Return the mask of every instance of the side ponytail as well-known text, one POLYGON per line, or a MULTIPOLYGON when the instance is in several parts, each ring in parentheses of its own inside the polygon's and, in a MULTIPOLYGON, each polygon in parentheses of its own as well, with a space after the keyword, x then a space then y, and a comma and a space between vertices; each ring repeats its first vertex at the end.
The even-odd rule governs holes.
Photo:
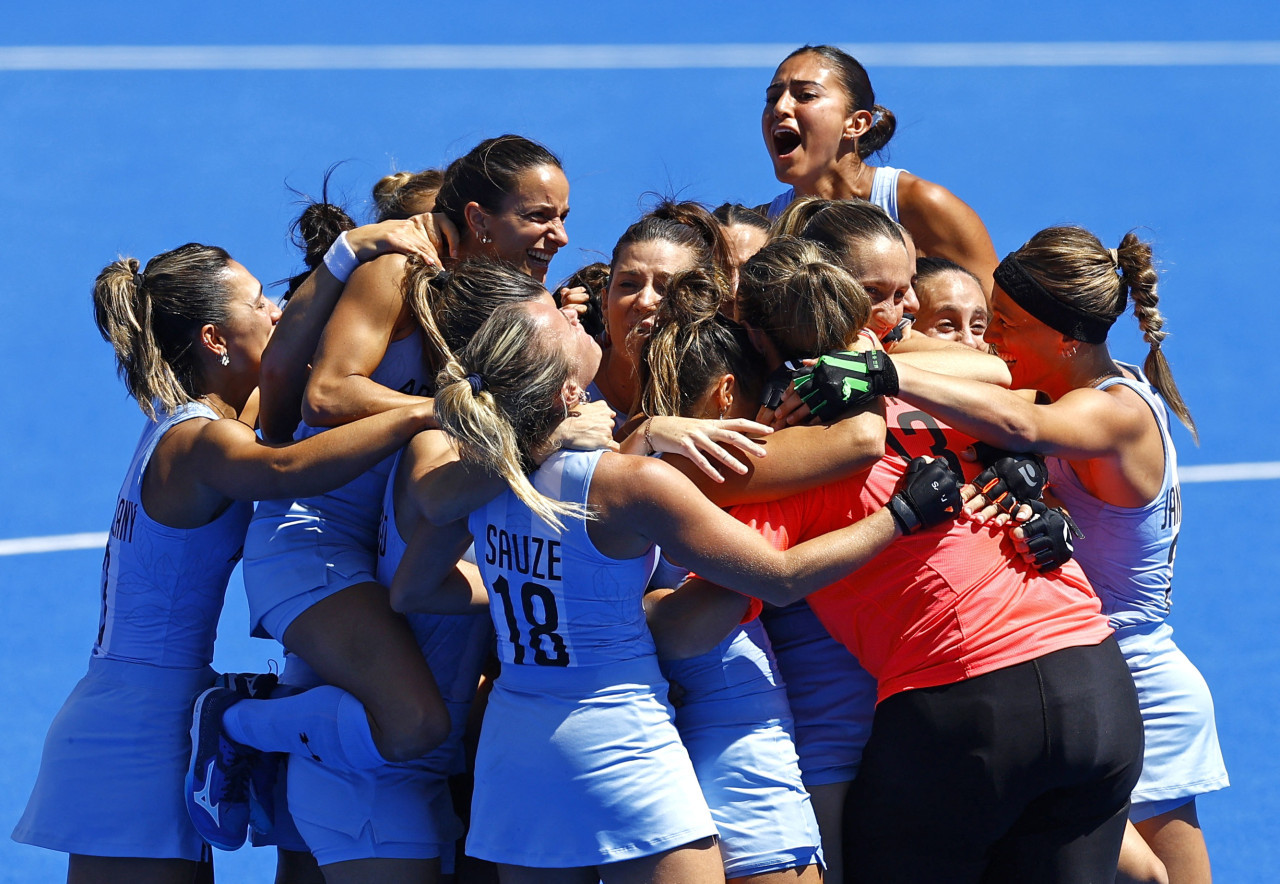
POLYGON ((1042 229, 1013 254, 1021 268, 1047 293, 1076 310, 1106 321, 1108 325, 1125 312, 1128 298, 1132 296, 1134 313, 1151 351, 1144 364, 1144 371, 1170 408, 1199 441, 1197 429, 1175 383, 1167 361, 1161 352, 1164 320, 1158 309, 1157 276, 1150 246, 1131 231, 1125 235, 1118 249, 1109 250, 1089 231, 1074 225, 1042 229))
POLYGON ((115 350, 117 372, 144 413, 156 420, 156 403, 168 412, 203 395, 195 349, 200 327, 223 322, 227 319, 225 272, 231 257, 220 248, 191 243, 152 258, 143 271, 135 258, 121 258, 104 267, 95 280, 93 295, 95 322, 101 335, 115 350))
POLYGON ((639 366, 642 413, 652 416, 696 416, 692 412, 711 384, 727 373, 733 374, 744 395, 754 396, 764 368, 763 358, 751 343, 744 328, 719 312, 723 292, 713 276, 702 270, 695 270, 673 277, 658 307, 652 332, 645 341, 639 366))
POLYGON ((498 306, 456 357, 449 359, 437 378, 436 413, 442 430, 453 439, 463 460, 486 467, 504 478, 518 498, 543 520, 563 531, 562 517, 583 518, 589 516, 583 505, 551 499, 535 489, 528 476, 535 466, 530 451, 545 441, 566 414, 559 397, 572 368, 568 354, 548 346, 534 317, 519 304, 511 303, 498 306))
POLYGON ((1174 380, 1171 369, 1160 347, 1167 334, 1163 331, 1164 319, 1158 308, 1158 275, 1154 267, 1150 245, 1141 240, 1131 231, 1125 235, 1115 253, 1122 281, 1133 301, 1133 312, 1150 350, 1144 362, 1144 372, 1160 393, 1171 410, 1188 429, 1198 444, 1198 430, 1174 380))

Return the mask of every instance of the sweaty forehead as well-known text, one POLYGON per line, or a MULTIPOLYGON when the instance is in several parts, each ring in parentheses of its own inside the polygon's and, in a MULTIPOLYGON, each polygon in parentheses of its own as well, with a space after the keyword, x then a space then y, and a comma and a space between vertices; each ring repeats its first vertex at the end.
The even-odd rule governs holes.
POLYGON ((820 56, 809 53, 794 57, 783 62, 776 71, 771 82, 773 86, 785 84, 794 86, 799 84, 810 83, 823 86, 830 86, 833 78, 832 67, 820 56))
POLYGON ((507 198, 510 203, 523 207, 550 206, 560 209, 567 209, 569 194, 569 186, 563 171, 557 167, 547 164, 528 169, 516 179, 516 186, 507 198))
POLYGON ((524 308, 529 314, 538 328, 553 327, 563 324, 565 318, 556 306, 553 298, 545 292, 545 297, 539 297, 524 303, 524 308))
POLYGON ((619 256, 615 273, 633 273, 672 274, 693 269, 697 263, 697 258, 693 251, 687 246, 660 239, 628 244, 619 256))

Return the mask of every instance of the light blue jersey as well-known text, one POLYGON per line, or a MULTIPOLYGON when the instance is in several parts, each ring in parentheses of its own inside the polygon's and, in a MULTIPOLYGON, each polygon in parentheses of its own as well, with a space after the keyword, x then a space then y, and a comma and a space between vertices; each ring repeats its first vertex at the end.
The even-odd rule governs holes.
POLYGON ((1123 365, 1140 379, 1111 378, 1098 385, 1100 391, 1119 384, 1136 392, 1152 410, 1160 429, 1165 463, 1160 490, 1150 503, 1136 508, 1119 507, 1100 500, 1085 489, 1068 461, 1055 457, 1046 458, 1052 488, 1086 536, 1076 547, 1075 556, 1102 602, 1102 613, 1110 618, 1110 625, 1120 632, 1133 625, 1161 623, 1170 611, 1173 565, 1182 513, 1176 454, 1163 401, 1137 366, 1123 365))
POLYGON ((205 404, 189 403, 145 426, 117 500, 102 571, 102 613, 88 670, 59 711, 46 735, 38 777, 25 811, 13 834, 14 840, 60 851, 91 856, 200 859, 206 847, 187 815, 182 793, 190 750, 189 729, 194 698, 215 680, 209 664, 228 579, 239 557, 252 507, 250 502, 233 502, 209 524, 191 529, 170 528, 150 519, 142 504, 140 489, 156 444, 175 426, 190 419, 219 419, 219 415, 205 404))
MULTIPOLYGON (((656 854, 717 833, 685 749, 679 740, 643 612, 642 597, 657 556, 656 547, 631 560, 609 559, 595 548, 581 519, 567 518, 561 531, 544 522, 508 490, 469 517, 478 563, 487 588, 503 666, 489 699, 477 754, 471 828, 467 841, 468 854, 497 863, 544 868, 595 866, 656 854)), ((531 477, 535 487, 552 498, 586 505, 594 468, 605 452, 563 451, 553 456, 531 477)))
POLYGON ((216 411, 202 403, 189 403, 145 426, 117 500, 102 568, 102 608, 92 656, 180 669, 198 669, 212 662, 215 635, 229 577, 239 559, 252 509, 251 502, 234 502, 209 524, 194 529, 172 528, 150 519, 141 502, 142 481, 152 454, 163 436, 178 423, 197 418, 218 419, 216 411))
POLYGON ((1138 379, 1115 378, 1099 383, 1098 390, 1121 384, 1137 393, 1150 406, 1160 429, 1165 463, 1160 490, 1149 504, 1134 508, 1117 507, 1095 498, 1083 486, 1069 463, 1061 458, 1046 458, 1053 490, 1086 536, 1075 545, 1075 556, 1099 596, 1135 682, 1144 726, 1144 754, 1142 774, 1132 796, 1131 820, 1140 821, 1173 808, 1199 794, 1223 788, 1229 784, 1218 741, 1211 693, 1201 674, 1173 641, 1173 629, 1164 621, 1171 608, 1171 581, 1182 512, 1176 455, 1165 404, 1138 366, 1121 365, 1138 379))
MULTIPOLYGON (((249 604, 252 635, 282 640, 286 629, 301 612, 329 595, 356 584, 375 581, 377 535, 382 499, 393 459, 389 457, 341 488, 320 496, 291 500, 266 500, 259 503, 246 537, 244 575, 249 604)), ((421 332, 417 332, 389 344, 384 358, 369 378, 376 383, 411 395, 428 395, 430 388, 421 332)), ((303 439, 325 431, 302 423, 295 433, 295 439, 303 439)))
MULTIPOLYGON (((446 776, 463 770, 462 739, 471 705, 475 697, 484 663, 493 643, 493 630, 488 612, 480 610, 475 613, 447 615, 412 613, 406 615, 451 716, 451 734, 447 740, 427 757, 413 764, 446 776)), ((395 456, 383 502, 382 524, 379 530, 379 546, 377 576, 380 583, 389 588, 407 548, 407 541, 396 521, 394 492, 396 476, 404 451, 395 456)))
MULTIPOLYGON (((656 546, 640 557, 627 560, 610 559, 598 551, 588 536, 586 521, 566 517, 562 532, 542 520, 508 490, 469 516, 478 567, 489 590, 491 615, 498 635, 498 654, 504 664, 568 667, 591 666, 655 655, 655 648, 644 617, 642 595, 657 560, 656 546)), ((535 487, 550 498, 585 504, 592 474, 603 451, 584 452, 564 451, 554 455, 531 477, 535 487)))
MULTIPOLYGON (((899 223, 898 182, 899 177, 904 170, 886 166, 874 167, 871 190, 868 201, 884 210, 894 222, 899 223)), ((770 221, 775 221, 797 196, 793 187, 775 197, 768 206, 767 215, 770 221)))

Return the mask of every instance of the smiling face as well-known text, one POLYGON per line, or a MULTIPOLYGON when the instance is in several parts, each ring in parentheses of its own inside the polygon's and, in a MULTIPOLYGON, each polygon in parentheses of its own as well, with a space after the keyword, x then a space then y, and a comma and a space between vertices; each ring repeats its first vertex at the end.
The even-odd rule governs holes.
POLYGON ((997 283, 992 293, 992 317, 984 339, 1009 368, 1014 388, 1044 389, 1046 381, 1060 374, 1064 348, 1071 344, 1066 336, 1044 324, 1017 305, 997 283))
POLYGON ((984 338, 990 319, 984 292, 978 282, 967 273, 953 270, 933 274, 915 286, 919 302, 913 329, 932 337, 956 342, 984 352, 988 349, 984 338))
POLYGON ((533 167, 520 174, 515 187, 495 212, 489 212, 476 205, 475 235, 481 239, 488 237, 492 242, 478 246, 485 254, 508 261, 540 282, 545 282, 549 265, 556 252, 569 242, 564 223, 569 213, 569 185, 563 171, 557 166, 546 164, 533 167))
POLYGON ((870 112, 853 110, 853 101, 841 84, 834 66, 821 56, 813 53, 803 53, 787 60, 778 68, 767 90, 762 118, 762 131, 778 180, 794 186, 803 194, 812 193, 815 182, 832 173, 839 158, 855 147, 857 138, 866 132, 872 122, 870 112))
POLYGON ((225 278, 228 294, 227 305, 227 318, 216 326, 226 350, 230 367, 239 372, 251 373, 256 376, 260 367, 262 354, 281 315, 281 309, 264 295, 262 284, 242 265, 232 259, 227 265, 225 278))
POLYGON ((914 270, 903 244, 886 236, 881 236, 862 242, 854 243, 845 265, 865 290, 871 301, 871 315, 867 326, 878 338, 893 330, 902 318, 904 301, 910 292, 914 270))
POLYGON ((690 248, 663 240, 652 240, 627 245, 620 250, 614 263, 605 300, 606 326, 614 346, 623 347, 634 357, 638 354, 640 340, 630 337, 634 329, 642 339, 652 328, 654 314, 673 276, 694 269, 698 259, 690 248))
MULTIPOLYGON (((575 311, 565 311, 558 308, 549 292, 543 297, 526 303, 526 308, 535 318, 546 334, 553 336, 548 343, 549 348, 560 350, 569 355, 571 363, 574 367, 569 378, 570 387, 580 392, 590 384, 599 368, 601 357, 601 348, 594 338, 585 331, 578 319, 575 311)), ((567 402, 570 408, 576 405, 579 400, 576 393, 572 401, 567 402)))

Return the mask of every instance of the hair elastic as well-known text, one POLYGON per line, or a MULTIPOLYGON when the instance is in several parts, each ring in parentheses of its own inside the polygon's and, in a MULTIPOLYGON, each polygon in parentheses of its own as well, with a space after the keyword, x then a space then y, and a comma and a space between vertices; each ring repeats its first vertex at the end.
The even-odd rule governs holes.
POLYGON ((133 282, 136 290, 139 290, 143 287, 144 273, 140 270, 133 273, 133 282))
POLYGON ((1116 317, 1101 317, 1082 310, 1053 296, 1028 274, 1011 252, 999 265, 993 273, 995 282, 1018 306, 1049 327, 1079 341, 1096 344, 1105 342, 1110 328, 1114 324, 1116 317))
POLYGON ((466 380, 470 384, 473 394, 479 394, 484 388, 484 383, 482 377, 476 373, 471 373, 466 376, 466 380))

